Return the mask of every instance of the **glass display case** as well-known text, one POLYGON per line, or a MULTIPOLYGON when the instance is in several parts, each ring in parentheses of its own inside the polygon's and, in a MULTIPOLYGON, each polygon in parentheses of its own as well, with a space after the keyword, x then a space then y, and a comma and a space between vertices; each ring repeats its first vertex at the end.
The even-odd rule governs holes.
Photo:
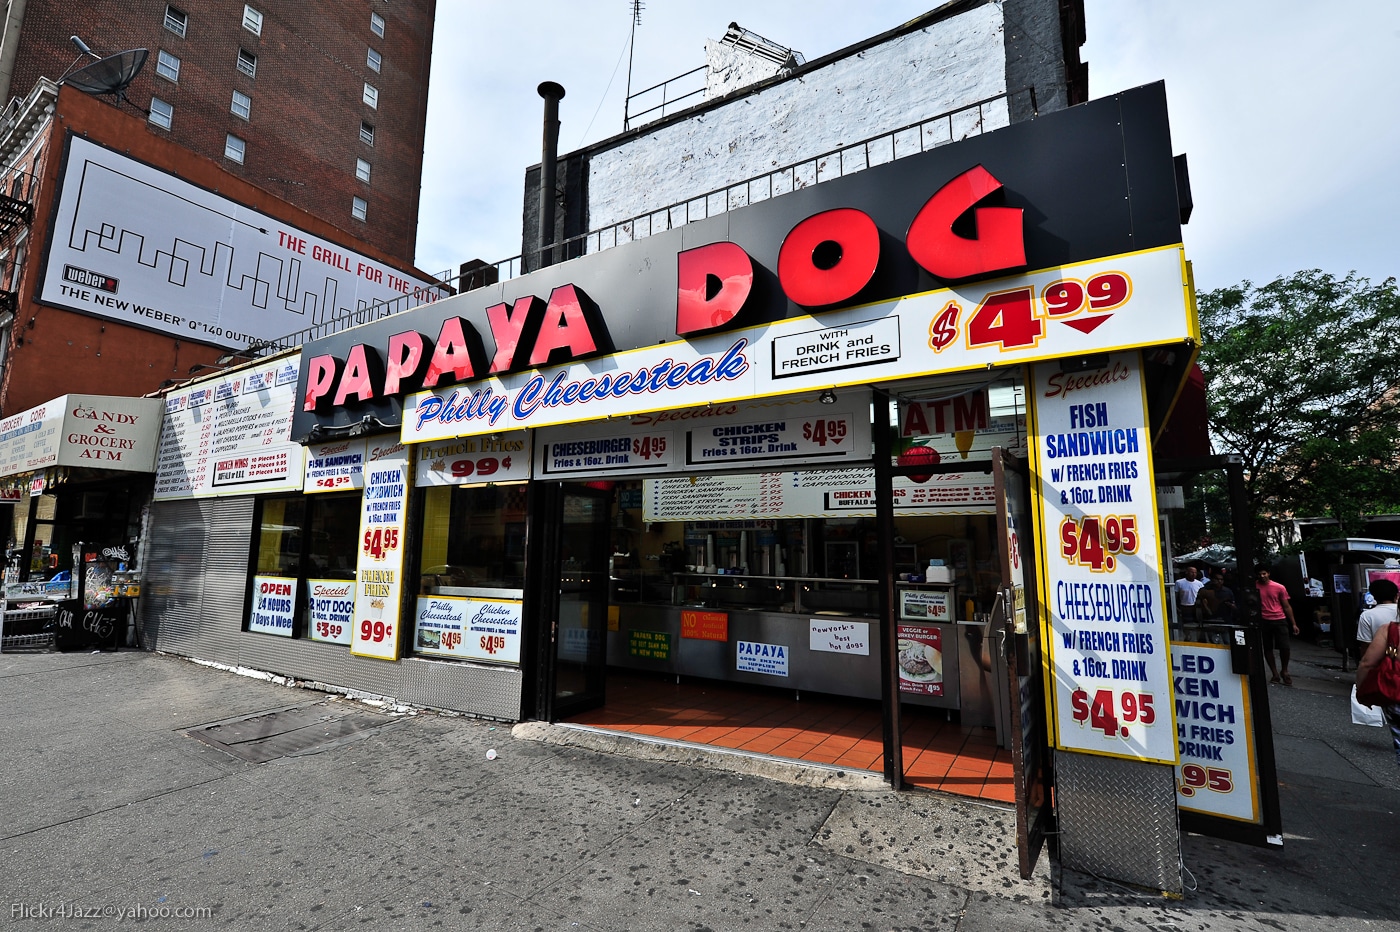
POLYGON ((764 611, 874 617, 878 614, 878 580, 851 578, 838 579, 794 576, 768 576, 690 572, 674 573, 671 602, 675 605, 732 610, 750 609, 764 611))

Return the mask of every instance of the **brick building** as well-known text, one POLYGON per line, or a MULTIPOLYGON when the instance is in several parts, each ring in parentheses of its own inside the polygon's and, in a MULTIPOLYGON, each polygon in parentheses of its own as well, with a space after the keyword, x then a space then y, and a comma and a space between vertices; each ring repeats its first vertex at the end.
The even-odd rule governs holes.
POLYGON ((0 102, 22 99, 41 77, 57 81, 79 54, 68 37, 78 35, 101 56, 137 46, 150 49, 150 58, 128 93, 132 103, 149 110, 151 127, 183 147, 221 163, 224 170, 284 200, 406 264, 414 259, 435 0, 380 0, 235 3, 228 0, 182 0, 178 2, 96 0, 81 5, 48 0, 10 1, 0 42, 0 102))
POLYGON ((350 236, 336 226, 227 171, 228 166, 191 151, 126 108, 43 79, 9 110, 0 132, 0 336, 0 415, 10 416, 67 393, 141 396, 235 355, 249 346, 395 304, 430 300, 427 278, 407 263, 350 236))

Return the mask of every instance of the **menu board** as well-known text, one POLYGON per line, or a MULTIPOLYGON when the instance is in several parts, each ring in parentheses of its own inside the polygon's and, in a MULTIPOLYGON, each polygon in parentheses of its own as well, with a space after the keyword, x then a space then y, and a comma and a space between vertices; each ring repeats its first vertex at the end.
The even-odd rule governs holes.
POLYGON ((302 490, 304 448, 289 439, 300 357, 294 356, 267 362, 266 368, 241 370, 167 396, 157 458, 154 499, 161 500, 302 490))
POLYGON ((363 488, 363 471, 367 450, 368 441, 364 439, 346 439, 332 442, 312 445, 307 448, 303 489, 308 493, 355 490, 363 488))
POLYGON ((643 414, 596 423, 571 424, 538 430, 535 455, 535 476, 615 477, 628 473, 680 473, 749 467, 870 461, 869 395, 848 393, 835 404, 824 404, 808 396, 804 398, 689 408, 643 414))
POLYGON ((899 688, 901 692, 940 697, 944 695, 942 630, 934 626, 899 624, 897 628, 897 659, 899 671, 899 688))
POLYGON ((499 434, 420 444, 417 448, 416 483, 420 486, 463 485, 525 481, 530 477, 530 431, 521 430, 499 434))
POLYGON ((1245 676, 1233 673, 1230 647, 1187 642, 1172 642, 1171 649, 1179 753, 1177 800, 1178 808, 1250 822, 1261 822, 1252 714, 1245 676))
POLYGON ((1031 395, 1035 413, 1034 470, 1039 498, 1039 530, 1044 567, 1042 604, 1046 607, 1054 706, 1055 741, 1057 748, 1176 765, 1178 757, 1159 534, 1148 423, 1140 353, 1107 354, 1102 368, 1066 374, 1056 363, 1035 366, 1031 395))
MULTIPOLYGON (((873 516, 876 510, 874 469, 856 468, 770 472, 735 475, 705 475, 643 480, 643 513, 645 522, 848 516, 873 516)), ((922 482, 900 476, 894 479, 894 514, 902 516, 937 514, 962 515, 995 514, 995 493, 990 477, 982 471, 971 473, 951 473, 929 476, 922 482)))
POLYGON ((346 645, 350 645, 353 622, 353 581, 332 579, 308 579, 307 584, 308 606, 307 636, 313 640, 346 645))
POLYGON ((404 553, 407 546, 406 525, 408 500, 413 478, 408 449, 401 444, 394 444, 390 452, 367 465, 360 523, 360 551, 358 555, 351 650, 352 654, 386 660, 397 660, 401 625, 398 621, 403 590, 404 553))
POLYGON ((516 664, 520 662, 523 601, 516 599, 429 596, 417 598, 414 647, 417 652, 493 663, 516 664))

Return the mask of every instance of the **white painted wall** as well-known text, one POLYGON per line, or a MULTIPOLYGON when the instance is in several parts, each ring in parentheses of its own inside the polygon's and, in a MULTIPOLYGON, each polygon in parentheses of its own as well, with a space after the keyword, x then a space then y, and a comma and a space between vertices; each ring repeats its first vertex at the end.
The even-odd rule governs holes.
POLYGON ((705 100, 721 97, 728 93, 777 75, 782 69, 782 65, 773 61, 708 38, 705 43, 707 66, 705 100))
MULTIPOLYGON (((1006 91, 1006 56, 1003 38, 1004 17, 1001 3, 988 3, 759 92, 743 96, 686 121, 664 126, 590 158, 588 228, 593 230, 647 213, 707 192, 1006 91)), ((1008 125, 1008 114, 1003 102, 986 115, 984 130, 1008 125)), ((954 136, 971 131, 971 126, 954 128, 954 136)))

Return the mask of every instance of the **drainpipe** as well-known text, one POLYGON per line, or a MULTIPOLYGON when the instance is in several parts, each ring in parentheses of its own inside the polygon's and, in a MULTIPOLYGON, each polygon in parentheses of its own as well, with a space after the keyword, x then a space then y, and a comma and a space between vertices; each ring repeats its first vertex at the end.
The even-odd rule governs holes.
POLYGON ((539 244, 541 249, 540 268, 553 264, 553 248, 555 237, 555 220, 557 172, 557 152, 560 123, 558 115, 558 103, 565 95, 565 89, 558 83, 547 81, 538 85, 537 92, 545 100, 543 123, 543 148, 541 166, 539 231, 539 244))

